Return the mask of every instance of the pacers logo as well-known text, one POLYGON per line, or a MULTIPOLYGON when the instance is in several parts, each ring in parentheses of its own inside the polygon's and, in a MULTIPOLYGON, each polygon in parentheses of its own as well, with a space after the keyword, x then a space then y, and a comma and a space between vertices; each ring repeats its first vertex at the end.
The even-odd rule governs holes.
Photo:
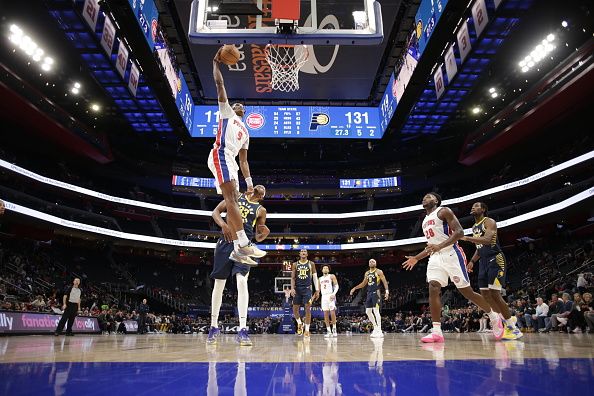
POLYGON ((315 131, 317 130, 319 126, 324 126, 329 124, 330 119, 328 114, 319 112, 316 112, 312 114, 312 115, 310 123, 309 130, 315 131))

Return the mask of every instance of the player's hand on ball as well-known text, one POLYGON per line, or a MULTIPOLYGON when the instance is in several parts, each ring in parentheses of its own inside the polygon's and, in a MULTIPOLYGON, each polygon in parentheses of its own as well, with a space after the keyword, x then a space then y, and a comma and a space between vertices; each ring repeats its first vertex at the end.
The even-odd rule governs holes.
POLYGON ((418 260, 413 256, 405 256, 407 259, 402 265, 403 268, 407 270, 412 270, 413 267, 417 264, 418 260))
POLYGON ((222 227, 222 232, 225 240, 228 242, 232 242, 234 238, 233 237, 233 233, 230 227, 226 224, 222 227))

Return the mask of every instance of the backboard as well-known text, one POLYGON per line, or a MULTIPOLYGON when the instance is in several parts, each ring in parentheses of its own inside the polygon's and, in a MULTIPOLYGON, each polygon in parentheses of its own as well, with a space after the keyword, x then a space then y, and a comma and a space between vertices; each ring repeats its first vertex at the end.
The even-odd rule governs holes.
POLYGON ((380 3, 374 0, 299 0, 299 19, 294 24, 295 28, 290 32, 280 28, 293 21, 274 19, 273 14, 276 1, 287 2, 291 0, 193 0, 191 10, 189 32, 189 41, 195 44, 286 44, 295 45, 299 44, 314 45, 379 45, 383 40, 383 23, 380 3))

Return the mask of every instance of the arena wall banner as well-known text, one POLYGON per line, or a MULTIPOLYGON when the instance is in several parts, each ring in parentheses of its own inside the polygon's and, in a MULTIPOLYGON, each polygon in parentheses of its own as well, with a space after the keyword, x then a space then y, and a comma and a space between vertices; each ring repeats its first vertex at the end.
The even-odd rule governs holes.
MULTIPOLYGON (((0 334, 52 334, 56 329, 62 315, 57 315, 42 313, 0 311, 0 334)), ((75 320, 73 327, 74 333, 100 333, 100 328, 97 318, 91 317, 82 317, 78 316, 75 320)))
MULTIPOLYGON (((211 217, 211 211, 180 208, 167 206, 113 196, 88 189, 40 175, 19 166, 0 159, 0 167, 45 184, 50 185, 73 192, 124 205, 134 206, 154 210, 178 214, 211 217)), ((594 150, 522 179, 459 197, 444 200, 443 205, 449 205, 468 201, 524 186, 590 160, 594 158, 594 150)), ((269 213, 266 218, 283 219, 338 219, 382 216, 421 211, 422 205, 415 205, 406 207, 382 210, 336 213, 269 213)))

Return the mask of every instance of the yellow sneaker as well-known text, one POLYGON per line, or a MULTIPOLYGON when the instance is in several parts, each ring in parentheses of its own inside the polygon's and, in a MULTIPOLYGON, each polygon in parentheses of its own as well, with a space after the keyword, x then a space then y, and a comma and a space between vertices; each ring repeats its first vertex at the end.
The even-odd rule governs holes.
POLYGON ((301 335, 303 334, 303 330, 304 328, 303 323, 299 324, 298 323, 297 334, 297 335, 301 335))
POLYGON ((505 326, 504 331, 504 333, 502 337, 503 340, 516 340, 522 337, 524 335, 523 334, 519 329, 515 327, 511 328, 507 326, 505 326))

